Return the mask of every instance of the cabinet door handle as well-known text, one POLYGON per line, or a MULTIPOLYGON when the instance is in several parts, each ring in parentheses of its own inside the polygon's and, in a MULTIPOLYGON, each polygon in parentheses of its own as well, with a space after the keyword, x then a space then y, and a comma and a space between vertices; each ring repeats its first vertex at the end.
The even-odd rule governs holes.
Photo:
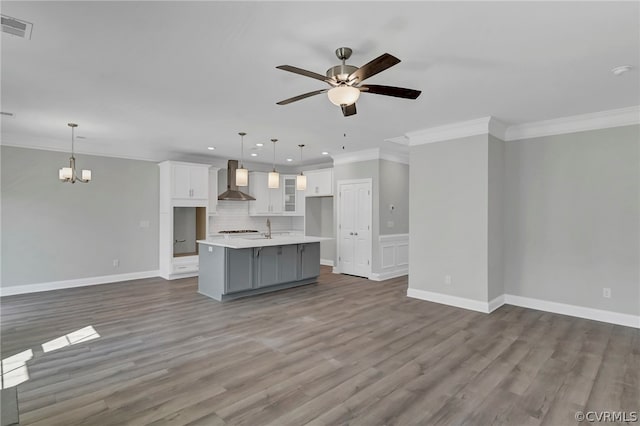
POLYGON ((352 232, 351 232, 348 234, 352 236, 355 234, 352 232))
POLYGON ((259 257, 260 255, 260 251, 261 253, 262 248, 257 248, 256 257, 259 257))
POLYGON ((359 234, 357 232, 353 234, 356 236, 359 234))

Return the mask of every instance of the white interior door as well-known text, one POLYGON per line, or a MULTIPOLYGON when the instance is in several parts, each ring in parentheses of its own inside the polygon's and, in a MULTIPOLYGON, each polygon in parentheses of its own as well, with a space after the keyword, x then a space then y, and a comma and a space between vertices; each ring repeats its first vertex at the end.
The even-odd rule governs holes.
POLYGON ((340 272, 364 277, 368 277, 370 273, 371 241, 371 181, 365 182, 343 183, 339 184, 338 236, 338 260, 340 272))
POLYGON ((356 203, 354 215, 355 215, 354 238, 355 236, 355 254, 354 252, 355 270, 354 275, 368 277, 370 272, 371 235, 371 225, 370 221, 371 215, 371 192, 369 183, 361 183, 355 185, 356 203))

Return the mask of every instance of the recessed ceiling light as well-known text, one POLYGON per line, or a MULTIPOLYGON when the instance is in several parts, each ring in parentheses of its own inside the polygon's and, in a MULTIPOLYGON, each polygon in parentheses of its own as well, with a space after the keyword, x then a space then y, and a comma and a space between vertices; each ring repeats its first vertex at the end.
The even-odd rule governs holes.
POLYGON ((628 65, 622 65, 624 66, 619 66, 612 69, 611 71, 614 75, 618 76, 623 74, 631 70, 632 68, 632 66, 628 65))
POLYGON ((287 158, 286 160, 287 162, 291 162, 294 160, 291 158, 287 158))
POLYGON ((262 147, 265 145, 262 143, 256 143, 256 146, 258 147, 262 147))
POLYGON ((330 153, 326 151, 324 151, 320 154, 324 155, 328 155, 330 153))
POLYGON ((212 146, 207 147, 208 150, 215 150, 216 148, 212 146))
POLYGON ((258 156, 258 154, 256 153, 251 153, 251 156, 254 157, 258 156))

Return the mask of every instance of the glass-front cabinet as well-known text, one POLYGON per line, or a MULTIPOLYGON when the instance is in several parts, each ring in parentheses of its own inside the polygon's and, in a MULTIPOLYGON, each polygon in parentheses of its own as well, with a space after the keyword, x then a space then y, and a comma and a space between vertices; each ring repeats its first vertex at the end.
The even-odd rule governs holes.
POLYGON ((282 178, 281 183, 283 194, 283 215, 304 215, 304 191, 296 191, 296 175, 284 175, 282 178))

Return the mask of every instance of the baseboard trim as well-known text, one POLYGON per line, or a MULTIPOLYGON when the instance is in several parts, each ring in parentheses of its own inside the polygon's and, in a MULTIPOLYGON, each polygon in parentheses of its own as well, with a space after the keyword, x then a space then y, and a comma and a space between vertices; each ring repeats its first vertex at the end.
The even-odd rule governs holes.
POLYGON ((461 308, 484 313, 491 313, 500 307, 505 304, 548 312, 629 327, 640 329, 640 316, 626 314, 586 307, 506 294, 497 297, 488 302, 484 302, 471 299, 444 294, 409 288, 406 296, 414 298, 461 308))
POLYGON ((325 259, 320 259, 320 264, 325 266, 329 266, 333 267, 334 266, 334 262, 333 260, 325 259))
POLYGON ((503 294, 495 298, 490 301, 489 302, 487 307, 488 311, 488 313, 490 313, 494 311, 500 307, 505 304, 505 295, 503 294))
POLYGON ((489 303, 471 299, 439 293, 431 292, 423 290, 408 288, 406 296, 414 298, 428 301, 466 309, 484 313, 489 313, 489 303))
POLYGON ((372 273, 369 275, 369 279, 375 281, 382 281, 403 276, 408 275, 408 268, 402 268, 396 270, 385 272, 376 273, 372 273))
POLYGON ((147 278, 158 277, 160 274, 159 270, 146 271, 130 273, 91 277, 76 279, 14 286, 0 287, 0 297, 62 289, 88 286, 104 284, 147 278))
POLYGON ((544 300, 505 294, 503 303, 511 305, 565 315, 603 322, 630 327, 635 328, 640 328, 640 316, 620 313, 592 308, 549 301, 544 300))

